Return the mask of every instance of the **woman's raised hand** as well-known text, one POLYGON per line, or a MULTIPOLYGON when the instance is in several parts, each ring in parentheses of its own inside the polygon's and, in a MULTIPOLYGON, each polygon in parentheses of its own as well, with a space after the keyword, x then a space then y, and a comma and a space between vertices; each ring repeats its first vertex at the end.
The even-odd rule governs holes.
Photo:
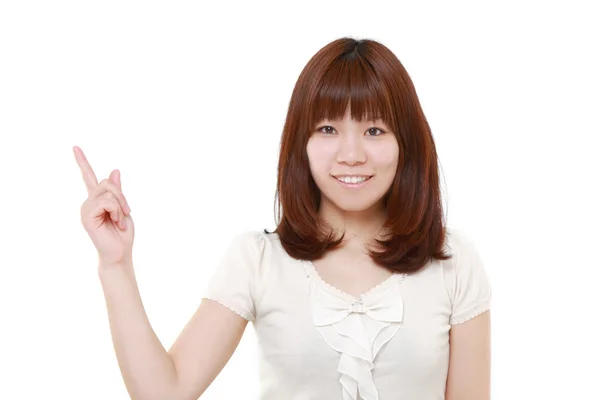
POLYGON ((88 197, 81 206, 81 221, 98 252, 100 267, 114 266, 132 262, 132 250, 134 238, 134 225, 130 213, 130 209, 121 188, 120 172, 116 169, 112 171, 108 179, 104 179, 99 184, 93 170, 80 147, 74 146, 73 151, 77 162, 81 170, 88 193, 88 197))

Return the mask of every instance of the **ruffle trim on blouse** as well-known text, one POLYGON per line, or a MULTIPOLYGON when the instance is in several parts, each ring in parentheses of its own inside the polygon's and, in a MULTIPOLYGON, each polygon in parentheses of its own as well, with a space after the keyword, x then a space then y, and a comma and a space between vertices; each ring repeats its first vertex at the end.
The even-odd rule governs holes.
POLYGON ((470 320, 490 309, 490 300, 486 300, 475 308, 463 317, 457 316, 458 318, 451 317, 450 325, 456 325, 470 320))
POLYGON ((254 318, 251 314, 238 309, 226 301, 215 296, 204 296, 203 298, 211 300, 216 302, 236 313, 236 314, 245 319, 248 321, 252 321, 255 319, 254 318))
POLYGON ((389 279, 357 298, 349 295, 320 280, 320 285, 312 285, 308 299, 314 324, 326 343, 340 354, 337 370, 341 375, 340 380, 343 400, 356 400, 360 399, 367 400, 379 400, 379 396, 373 380, 372 370, 374 366, 374 361, 381 348, 394 336, 401 326, 404 310, 400 285, 407 274, 394 274, 389 279))

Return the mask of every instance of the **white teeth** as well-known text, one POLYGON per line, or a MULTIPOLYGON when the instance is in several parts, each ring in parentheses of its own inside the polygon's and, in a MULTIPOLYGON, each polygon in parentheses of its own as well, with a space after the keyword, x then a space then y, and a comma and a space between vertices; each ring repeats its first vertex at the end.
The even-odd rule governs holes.
POLYGON ((366 178, 368 177, 358 177, 355 176, 351 177, 337 177, 338 180, 345 183, 355 184, 357 183, 361 183, 368 179, 366 178))

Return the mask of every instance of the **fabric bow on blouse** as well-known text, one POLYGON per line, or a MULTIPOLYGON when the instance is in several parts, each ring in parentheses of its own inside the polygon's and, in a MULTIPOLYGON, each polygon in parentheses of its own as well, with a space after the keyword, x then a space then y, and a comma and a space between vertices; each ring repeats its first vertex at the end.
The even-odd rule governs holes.
POLYGON ((341 373, 340 382, 342 386, 343 400, 357 400, 359 395, 362 400, 379 400, 379 396, 374 383, 372 373, 375 357, 384 344, 388 342, 400 328, 403 317, 403 302, 398 278, 404 275, 395 275, 391 277, 392 281, 390 285, 386 285, 384 290, 371 290, 359 298, 354 298, 341 292, 336 296, 334 291, 328 291, 315 286, 311 291, 310 299, 313 322, 328 345, 341 354, 337 370, 341 373))

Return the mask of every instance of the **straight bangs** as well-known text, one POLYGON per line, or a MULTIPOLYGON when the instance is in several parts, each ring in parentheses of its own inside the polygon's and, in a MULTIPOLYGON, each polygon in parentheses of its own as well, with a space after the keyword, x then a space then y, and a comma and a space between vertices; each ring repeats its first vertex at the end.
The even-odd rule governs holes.
POLYGON ((352 53, 344 57, 337 59, 324 74, 319 84, 315 95, 311 102, 314 106, 310 110, 308 114, 308 124, 311 133, 315 128, 317 124, 324 119, 331 120, 338 120, 343 119, 349 106, 351 118, 357 121, 371 121, 380 119, 393 130, 395 130, 392 107, 390 99, 391 95, 389 88, 384 84, 384 80, 376 74, 373 68, 366 60, 356 53, 352 53))

